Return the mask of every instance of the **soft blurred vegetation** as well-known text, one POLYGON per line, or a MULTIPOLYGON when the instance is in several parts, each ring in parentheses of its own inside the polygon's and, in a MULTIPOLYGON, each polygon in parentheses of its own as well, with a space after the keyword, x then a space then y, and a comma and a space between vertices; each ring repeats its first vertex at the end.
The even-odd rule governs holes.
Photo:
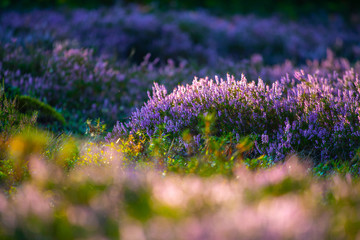
MULTIPOLYGON (((169 144, 164 142, 160 137, 152 140, 150 146, 143 142, 135 143, 133 136, 126 139, 119 139, 117 143, 104 143, 97 140, 94 134, 85 142, 65 135, 58 136, 31 128, 12 134, 4 146, 5 157, 1 159, 0 226, 0 239, 7 239, 146 239, 201 239, 203 235, 208 239, 226 238, 231 239, 247 238, 256 239, 267 239, 270 235, 279 239, 289 238, 294 239, 312 238, 319 239, 330 238, 353 239, 359 235, 359 210, 360 184, 357 177, 347 173, 341 174, 333 172, 325 178, 318 177, 312 173, 309 163, 292 156, 275 165, 264 156, 258 159, 247 158, 253 146, 247 137, 234 146, 234 152, 230 151, 229 139, 219 139, 209 138, 202 151, 195 156, 183 156, 183 158, 172 158, 169 144)), ((101 132, 101 124, 89 122, 93 129, 92 133, 101 132)))

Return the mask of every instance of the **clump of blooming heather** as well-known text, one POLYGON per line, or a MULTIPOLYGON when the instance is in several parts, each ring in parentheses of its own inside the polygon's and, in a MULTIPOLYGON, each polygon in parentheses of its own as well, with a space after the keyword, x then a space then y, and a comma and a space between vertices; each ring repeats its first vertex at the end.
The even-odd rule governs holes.
POLYGON ((330 158, 341 159, 351 159, 356 149, 360 147, 360 83, 359 74, 350 69, 340 76, 335 72, 327 77, 307 74, 303 71, 297 71, 291 76, 287 75, 270 85, 265 84, 260 78, 257 83, 248 81, 244 75, 239 81, 228 75, 226 79, 195 78, 191 85, 179 86, 169 94, 164 86, 155 84, 150 98, 141 109, 137 109, 132 115, 129 122, 124 124, 118 123, 114 128, 112 133, 107 136, 109 140, 118 138, 123 135, 141 132, 151 138, 160 128, 163 133, 181 141, 181 133, 187 128, 195 137, 202 133, 199 127, 199 121, 204 114, 213 113, 216 117, 215 128, 218 135, 232 133, 238 137, 251 135, 255 143, 255 152, 260 155, 265 154, 272 157, 276 160, 280 160, 290 153, 297 153, 304 156, 309 156, 317 160, 326 160, 330 158))

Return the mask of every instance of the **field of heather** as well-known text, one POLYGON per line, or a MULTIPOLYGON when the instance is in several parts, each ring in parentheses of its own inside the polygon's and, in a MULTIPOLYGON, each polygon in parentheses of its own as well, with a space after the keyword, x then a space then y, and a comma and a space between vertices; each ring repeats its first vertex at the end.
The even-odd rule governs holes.
POLYGON ((91 0, 86 4, 76 1, 21 0, 16 3, 0 0, 0 239, 123 239, 127 240, 164 239, 360 239, 360 13, 355 11, 356 1, 306 1, 308 5, 280 0, 266 10, 249 4, 242 7, 231 0, 228 7, 219 1, 177 1, 143 0, 133 1, 91 0))

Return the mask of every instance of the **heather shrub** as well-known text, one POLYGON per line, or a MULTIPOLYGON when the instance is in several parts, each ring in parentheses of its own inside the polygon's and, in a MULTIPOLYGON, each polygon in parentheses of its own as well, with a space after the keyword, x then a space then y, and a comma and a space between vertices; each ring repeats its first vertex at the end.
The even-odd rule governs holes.
POLYGON ((309 156, 318 161, 322 161, 332 158, 344 160, 352 159, 359 146, 359 74, 351 70, 339 76, 335 73, 326 77, 320 77, 316 75, 306 75, 303 71, 297 72, 292 76, 288 75, 270 85, 264 84, 260 78, 258 83, 250 82, 244 76, 238 82, 234 77, 228 76, 226 80, 215 77, 215 81, 211 79, 195 79, 191 85, 178 86, 169 95, 164 86, 155 84, 152 95, 142 108, 137 110, 132 114, 128 123, 117 123, 112 133, 107 136, 109 140, 125 135, 140 132, 150 138, 161 128, 171 138, 175 138, 180 145, 183 141, 179 137, 182 131, 189 129, 195 141, 199 145, 202 133, 198 126, 199 118, 204 114, 212 114, 216 115, 215 129, 218 136, 231 132, 237 137, 251 135, 255 145, 255 153, 272 157, 275 161, 282 160, 288 153, 297 153, 303 156, 309 156))
POLYGON ((94 58, 90 49, 76 49, 72 48, 68 49, 60 44, 55 47, 46 67, 46 72, 44 78, 48 80, 48 85, 43 84, 43 97, 52 105, 61 107, 70 111, 77 110, 83 111, 75 114, 80 114, 87 112, 90 116, 99 110, 103 112, 106 107, 110 113, 112 109, 119 109, 118 105, 109 106, 109 102, 108 98, 119 98, 120 94, 125 94, 121 91, 125 84, 119 72, 108 66, 107 62, 94 58), (54 88, 58 90, 57 96, 52 96, 54 88))
MULTIPOLYGON (((29 73, 22 73, 21 70, 12 71, 5 68, 2 72, 5 83, 13 88, 17 88, 23 93, 35 96, 45 101, 50 105, 60 108, 64 111, 73 115, 74 120, 83 120, 90 116, 94 117, 94 113, 106 109, 111 116, 111 110, 119 111, 119 105, 109 106, 109 101, 105 95, 115 98, 121 94, 113 89, 120 89, 124 88, 122 75, 118 72, 107 66, 107 62, 94 58, 91 50, 85 49, 75 49, 67 47, 69 44, 59 45, 54 48, 51 54, 43 53, 47 61, 47 65, 43 65, 39 75, 35 77, 29 73), (82 116, 83 112, 87 114, 82 116)), ((32 58, 34 56, 30 55, 28 57, 32 58)), ((61 122, 60 118, 56 118, 61 122)))
POLYGON ((48 47, 45 46, 49 44, 47 44, 42 41, 40 44, 36 44, 35 41, 27 44, 21 43, 21 40, 14 39, 9 42, 0 42, 0 49, 1 69, 5 69, 13 72, 19 71, 24 74, 30 74, 34 76, 41 76, 43 73, 43 65, 45 65, 49 57, 48 47))

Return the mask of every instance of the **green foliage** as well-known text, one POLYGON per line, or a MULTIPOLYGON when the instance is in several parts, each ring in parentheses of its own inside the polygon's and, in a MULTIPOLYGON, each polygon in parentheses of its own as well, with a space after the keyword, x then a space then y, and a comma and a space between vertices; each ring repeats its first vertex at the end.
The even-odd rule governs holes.
POLYGON ((2 86, 0 89, 0 160, 4 159, 5 149, 8 143, 9 139, 11 135, 20 132, 25 129, 31 127, 35 125, 37 117, 37 113, 34 113, 30 116, 22 114, 17 110, 16 105, 16 100, 9 100, 6 95, 2 86))
POLYGON ((271 158, 265 155, 263 155, 257 158, 253 159, 248 158, 244 159, 244 161, 248 169, 253 170, 266 169, 271 167, 275 164, 271 158))
POLYGON ((153 210, 151 204, 151 192, 149 192, 149 189, 145 186, 141 186, 131 185, 131 184, 125 188, 124 191, 124 197, 125 209, 127 213, 128 214, 132 217, 143 222, 145 222, 151 218, 153 210))
POLYGON ((5 99, 4 104, 12 104, 13 111, 15 111, 19 117, 24 118, 27 116, 36 116, 37 123, 48 129, 53 130, 59 130, 63 128, 66 124, 65 120, 61 113, 59 113, 56 109, 49 105, 33 97, 29 96, 22 95, 19 89, 15 87, 9 85, 5 85, 6 93, 6 98, 3 93, 5 99))
POLYGON ((54 124, 54 122, 58 123, 60 125, 65 125, 66 123, 64 117, 52 107, 48 104, 44 103, 37 99, 29 96, 25 96, 21 95, 23 96, 17 96, 16 99, 16 105, 19 111, 26 114, 31 114, 36 111, 37 113, 38 111, 38 120, 40 123, 47 124, 54 124))
POLYGON ((9 98, 7 99, 12 99, 12 100, 16 98, 16 96, 22 95, 21 94, 21 92, 19 88, 11 86, 10 85, 4 84, 3 93, 4 97, 9 98), (6 89, 6 93, 5 95, 5 91, 6 89))
POLYGON ((51 138, 50 138, 46 148, 44 154, 48 160, 55 163, 63 169, 67 171, 73 170, 77 163, 80 156, 80 144, 78 140, 68 134, 63 133, 59 135, 55 135, 51 134, 51 138))
POLYGON ((313 171, 316 176, 324 178, 335 174, 338 174, 342 176, 345 176, 349 174, 357 179, 360 175, 360 148, 354 158, 350 161, 346 161, 339 159, 336 160, 332 159, 328 161, 324 162, 322 162, 313 167, 312 171, 313 171))
POLYGON ((85 134, 89 136, 94 140, 96 141, 102 139, 103 139, 104 136, 103 136, 106 130, 106 124, 102 123, 99 117, 98 119, 93 122, 91 119, 86 120, 87 129, 85 134))
POLYGON ((29 170, 29 162, 34 156, 38 156, 44 153, 44 150, 49 142, 49 137, 47 133, 39 132, 29 128, 28 128, 21 131, 20 133, 12 135, 8 142, 8 144, 5 149, 7 154, 6 158, 2 162, 1 170, 3 174, 3 178, 1 184, 7 187, 8 189, 19 184, 24 181, 29 179, 30 175, 29 170))
POLYGON ((14 169, 14 163, 11 159, 7 158, 7 154, 10 142, 11 136, 19 133, 25 130, 34 126, 36 122, 37 115, 35 113, 31 116, 21 114, 17 109, 15 100, 10 100, 6 97, 3 86, 0 89, 0 186, 12 181, 9 176, 13 175, 14 169))
POLYGON ((33 126, 35 123, 37 118, 37 114, 33 113, 29 116, 20 113, 17 108, 16 105, 16 100, 12 100, 8 99, 6 95, 3 87, 0 87, 0 132, 3 134, 8 135, 8 134, 13 132, 17 132, 24 128, 33 126))
POLYGON ((221 175, 230 177, 234 175, 234 170, 242 164, 246 164, 247 168, 252 170, 269 168, 274 164, 270 157, 262 156, 255 159, 251 158, 251 153, 254 145, 250 137, 241 138, 238 142, 232 133, 228 133, 220 136, 213 135, 215 131, 215 118, 213 114, 206 114, 199 123, 199 128, 204 133, 202 138, 196 144, 190 130, 185 130, 182 135, 184 143, 188 146, 185 153, 181 149, 177 140, 169 135, 162 134, 161 126, 151 141, 148 148, 144 153, 150 155, 164 173, 169 172, 184 174, 194 174, 205 177, 210 177, 214 175, 221 175))
POLYGON ((51 116, 62 124, 65 120, 50 106, 30 97, 24 96, 19 96, 12 100, 8 99, 2 87, 0 90, 0 185, 8 189, 22 182, 30 177, 29 170, 29 160, 34 156, 43 155, 47 154, 48 159, 52 160, 66 169, 73 168, 75 159, 78 157, 79 151, 75 143, 72 139, 63 137, 55 137, 46 132, 38 131, 33 129, 37 122, 37 109, 40 113, 41 119, 51 119, 51 116))
POLYGON ((246 192, 246 197, 247 201, 252 202, 252 203, 267 199, 268 198, 276 197, 280 197, 289 194, 300 194, 304 192, 309 186, 309 181, 306 181, 306 179, 300 179, 300 180, 290 176, 288 176, 278 182, 272 183, 267 184, 261 188, 255 191, 252 189, 248 189, 246 192))
POLYGON ((4 155, 0 162, 0 183, 4 188, 8 189, 34 177, 34 173, 30 173, 30 165, 32 164, 36 166, 36 159, 40 158, 45 160, 49 163, 53 164, 67 172, 74 169, 80 156, 80 146, 79 141, 67 134, 55 135, 50 132, 47 132, 28 127, 17 133, 12 133, 9 137, 7 141, 3 146, 4 155))

